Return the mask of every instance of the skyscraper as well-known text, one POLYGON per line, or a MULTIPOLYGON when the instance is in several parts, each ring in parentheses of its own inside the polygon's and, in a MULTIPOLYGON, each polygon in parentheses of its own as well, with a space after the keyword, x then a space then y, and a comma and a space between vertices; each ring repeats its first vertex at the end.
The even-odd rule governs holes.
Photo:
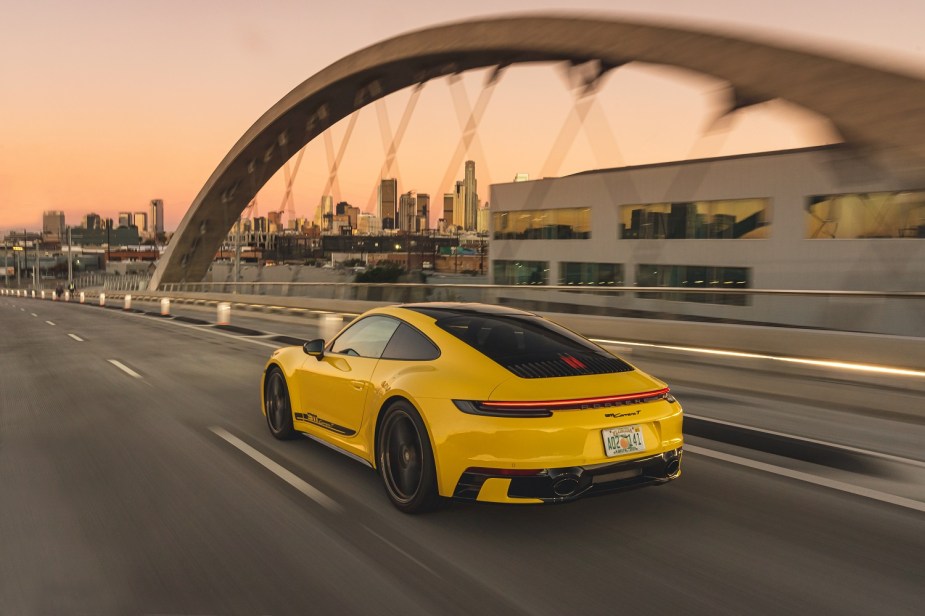
POLYGON ((87 213, 83 218, 83 228, 90 230, 102 229, 102 222, 101 218, 98 214, 94 213, 87 213))
POLYGON ((383 230, 396 228, 395 219, 396 215, 398 190, 397 187, 397 179, 393 178, 385 178, 381 180, 378 192, 377 214, 381 221, 383 230))
POLYGON ((455 193, 444 193, 443 198, 443 218, 445 225, 450 225, 454 224, 454 215, 455 193))
POLYGON ((133 225, 133 216, 131 212, 124 211, 118 213, 117 222, 117 227, 128 227, 133 225))
POLYGON ((465 209, 464 205, 466 200, 465 191, 465 185, 464 181, 457 181, 455 185, 454 200, 454 205, 452 221, 453 225, 461 229, 465 229, 465 209))
POLYGON ((145 236, 149 235, 148 216, 146 212, 135 212, 132 216, 132 220, 131 225, 137 227, 140 235, 145 236))
POLYGON ((475 165, 474 161, 468 160, 465 164, 464 186, 465 190, 464 215, 464 228, 467 230, 477 230, 478 205, 477 182, 475 175, 475 165))
POLYGON ((399 202, 398 218, 396 228, 407 232, 411 232, 415 231, 416 206, 416 195, 414 191, 410 191, 401 195, 399 202))
POLYGON ((150 212, 148 217, 149 225, 155 236, 160 236, 164 234, 164 207, 162 199, 152 199, 149 206, 150 212))
POLYGON ((419 193, 417 196, 416 210, 417 220, 415 231, 425 231, 429 229, 430 205, 430 198, 428 193, 419 193))
POLYGON ((65 236, 65 214, 61 211, 43 211, 43 236, 50 241, 62 241, 65 236))

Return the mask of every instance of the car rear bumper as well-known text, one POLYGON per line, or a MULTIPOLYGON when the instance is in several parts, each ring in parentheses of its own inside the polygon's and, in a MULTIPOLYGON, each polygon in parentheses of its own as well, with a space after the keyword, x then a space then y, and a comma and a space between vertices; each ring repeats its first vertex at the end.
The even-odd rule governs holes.
POLYGON ((651 483, 663 483, 678 478, 681 472, 682 447, 661 453, 626 461, 618 461, 592 465, 544 469, 533 475, 509 476, 503 469, 471 468, 462 474, 452 497, 457 500, 516 503, 558 503, 571 501, 584 496, 596 495, 651 483))

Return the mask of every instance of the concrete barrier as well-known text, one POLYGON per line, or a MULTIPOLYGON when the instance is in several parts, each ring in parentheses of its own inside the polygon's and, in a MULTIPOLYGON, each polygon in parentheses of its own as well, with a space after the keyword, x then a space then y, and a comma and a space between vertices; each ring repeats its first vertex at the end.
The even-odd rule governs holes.
POLYGON ((217 305, 217 318, 216 322, 220 325, 230 325, 231 309, 231 304, 228 302, 219 302, 217 305))

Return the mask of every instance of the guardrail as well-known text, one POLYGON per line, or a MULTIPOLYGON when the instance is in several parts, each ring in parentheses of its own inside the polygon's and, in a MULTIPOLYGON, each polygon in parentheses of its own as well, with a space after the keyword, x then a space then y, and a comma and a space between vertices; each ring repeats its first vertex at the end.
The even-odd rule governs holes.
MULTIPOLYGON (((720 387, 820 403, 828 408, 853 408, 876 413, 888 412, 906 416, 923 417, 925 393, 925 338, 780 327, 567 314, 546 314, 561 324, 624 353, 632 352, 635 361, 656 362, 657 373, 670 382, 694 384, 713 383, 720 387)), ((171 314, 173 304, 215 314, 214 323, 235 323, 236 314, 256 311, 277 315, 268 318, 291 322, 292 318, 316 323, 322 338, 329 338, 358 313, 386 302, 312 299, 174 291, 170 292, 106 292, 104 303, 103 292, 82 294, 75 302, 137 312, 136 303, 149 306, 140 310, 159 315, 171 314)), ((2 289, 0 294, 51 300, 53 293, 2 289)), ((920 302, 921 294, 916 293, 905 299, 920 302)))
MULTIPOLYGON (((628 287, 581 285, 523 285, 309 282, 198 282, 162 284, 157 293, 164 295, 196 294, 225 295, 232 301, 246 297, 282 302, 285 298, 294 308, 309 302, 357 302, 361 304, 430 302, 476 302, 517 307, 533 311, 577 315, 800 328, 920 337, 925 337, 925 292, 909 291, 904 292, 670 287, 628 287)), ((96 274, 78 279, 78 289, 101 288, 106 291, 147 292, 148 275, 113 276, 96 274)))
POLYGON ((159 291, 163 293, 218 294, 367 302, 404 303, 432 301, 477 302, 516 307, 535 311, 585 315, 791 327, 923 337, 925 333, 924 302, 925 292, 904 292, 654 287, 451 284, 302 282, 202 282, 162 284, 159 291))

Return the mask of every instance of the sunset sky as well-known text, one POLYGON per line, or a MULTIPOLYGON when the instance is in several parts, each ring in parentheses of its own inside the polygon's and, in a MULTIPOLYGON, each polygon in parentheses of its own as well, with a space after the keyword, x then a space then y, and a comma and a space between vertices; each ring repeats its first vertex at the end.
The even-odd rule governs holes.
MULTIPOLYGON (((298 84, 336 60, 373 43, 412 30, 461 19, 533 11, 577 12, 740 33, 925 76, 925 3, 921 0, 776 0, 572 0, 471 0, 453 3, 413 1, 324 3, 305 0, 182 0, 28 0, 3 0, 0 47, 0 229, 40 230, 42 210, 63 210, 72 226, 88 211, 114 217, 119 210, 142 211, 153 197, 165 200, 167 230, 175 229, 192 200, 231 146, 263 112, 298 84)), ((487 186, 526 171, 533 178, 595 168, 817 144, 837 139, 823 118, 777 101, 717 122, 729 95, 722 82, 664 67, 626 66, 608 76, 585 126, 559 164, 549 155, 574 101, 559 67, 551 65, 510 69, 497 87, 468 157, 477 161, 480 198, 488 198, 487 186)), ((442 78, 426 85, 397 156, 398 190, 427 192, 439 203, 447 173, 462 174, 447 167, 461 135, 448 80, 442 78)), ((371 106, 360 111, 333 196, 368 210, 385 156, 377 111, 371 106)), ((330 170, 322 138, 308 145, 293 187, 297 215, 312 217, 330 170)), ((257 197, 260 214, 281 208, 284 182, 279 173, 257 197)), ((409 95, 406 90, 385 99, 393 131, 409 95)), ((485 74, 471 72, 462 80, 471 105, 477 97, 485 74)), ((346 121, 330 131, 335 147, 341 142, 346 121)))

